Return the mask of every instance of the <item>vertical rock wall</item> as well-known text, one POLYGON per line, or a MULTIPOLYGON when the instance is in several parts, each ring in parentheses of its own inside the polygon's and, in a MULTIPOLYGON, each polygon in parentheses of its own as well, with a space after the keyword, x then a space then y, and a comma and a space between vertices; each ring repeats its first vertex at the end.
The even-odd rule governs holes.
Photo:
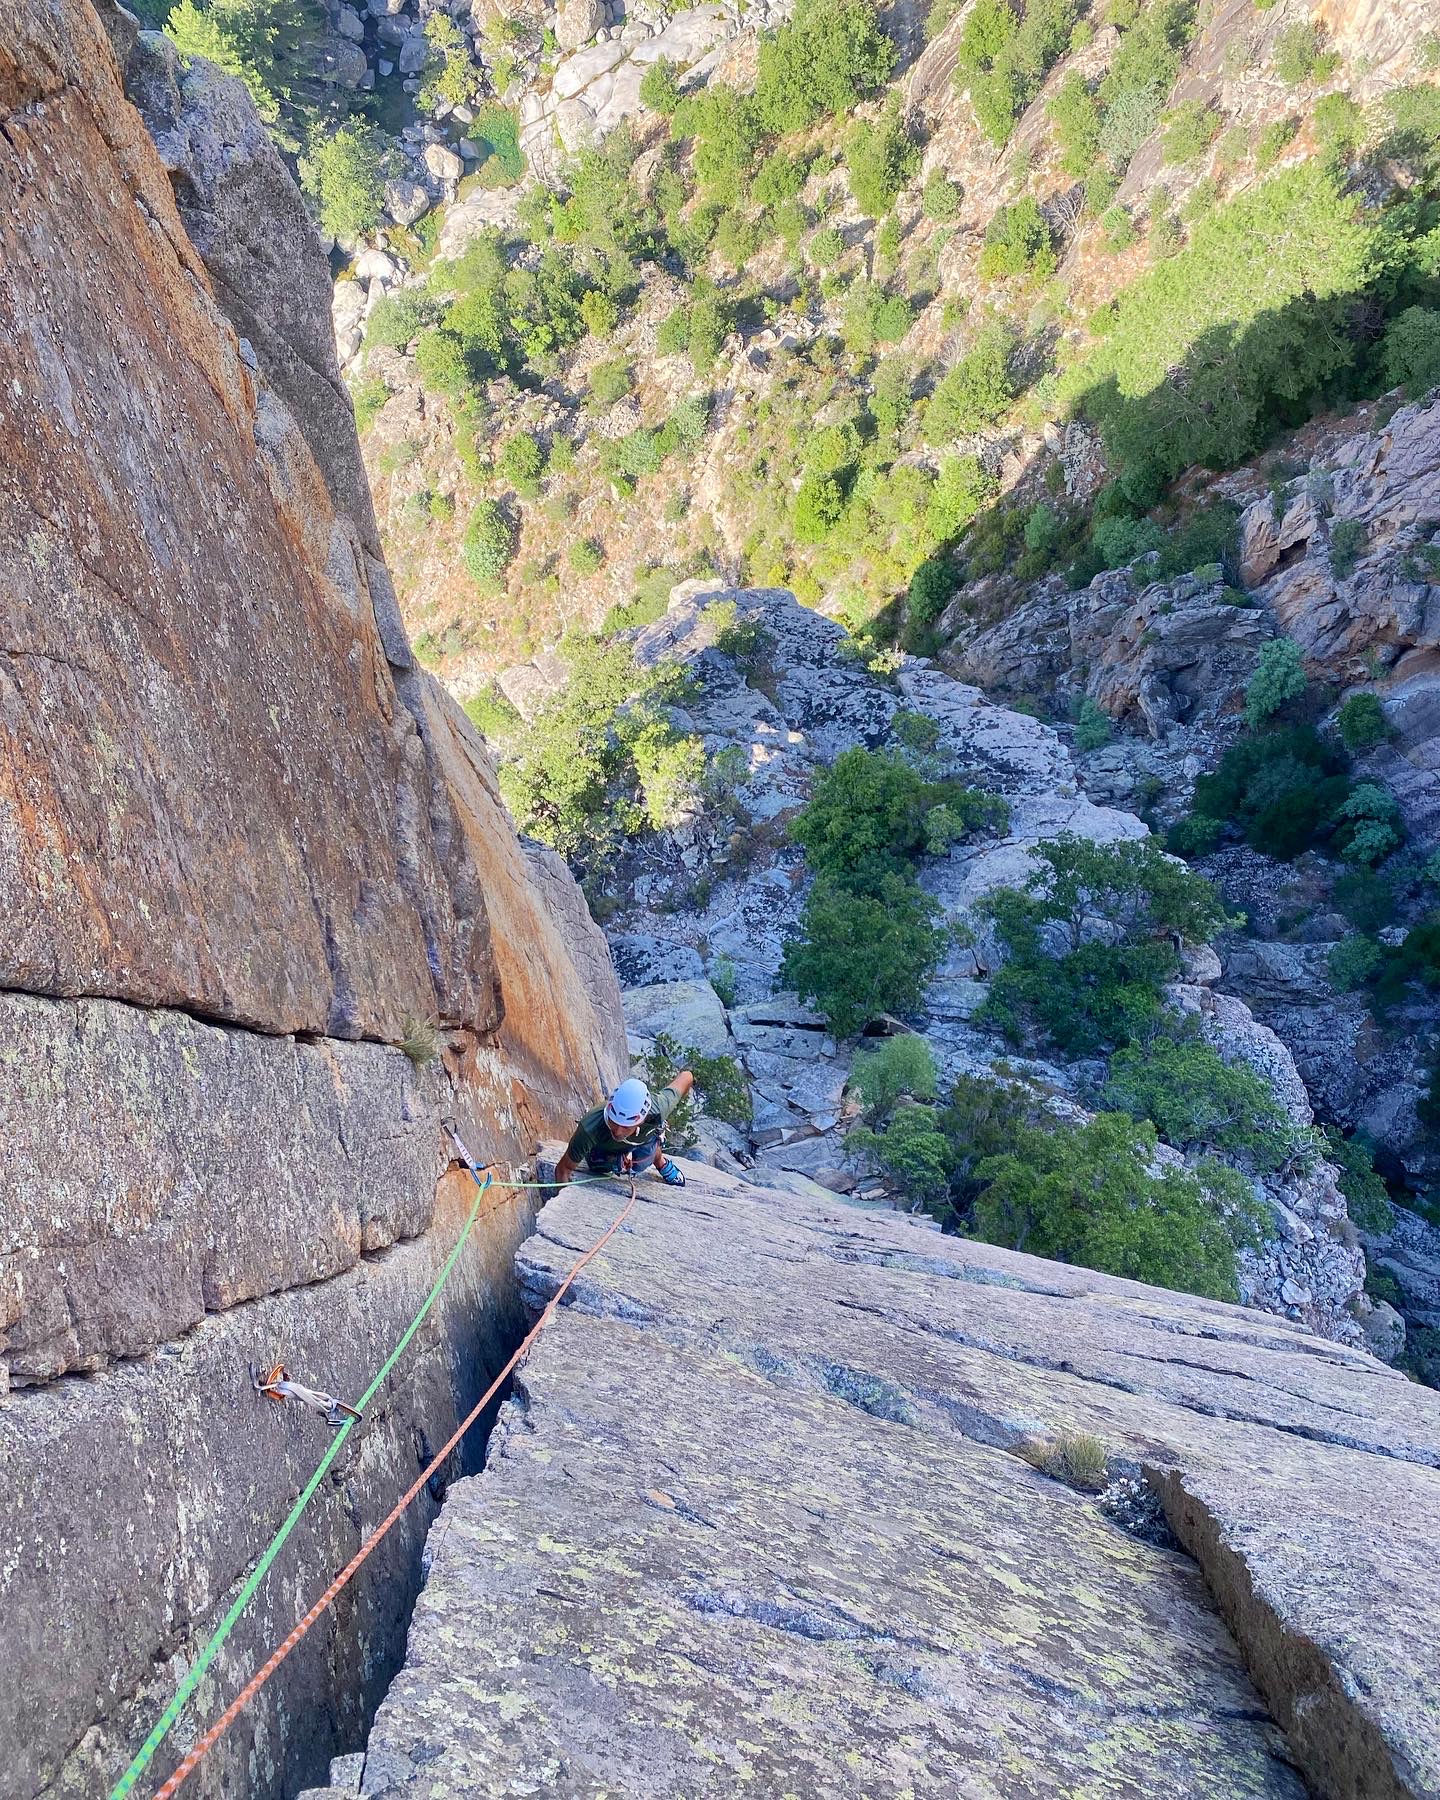
MULTIPOLYGON (((0 39, 0 1053, 0 1800, 107 1792, 326 1447, 324 1422, 256 1400, 248 1365, 283 1359, 302 1380, 356 1394, 409 1322, 464 1223, 474 1188, 448 1165, 440 1118, 455 1113, 481 1157, 517 1161, 593 1099, 624 1063, 623 1025, 608 955, 567 875, 515 842, 479 738, 410 657, 383 562, 328 328, 328 272, 292 186, 236 84, 201 68, 186 76, 106 0, 110 38, 88 0, 11 0, 0 39), (440 1027, 442 1056, 417 1070, 398 1045, 427 1020, 440 1027)), ((533 1216, 524 1196, 495 1194, 437 1307, 372 1406, 155 1769, 163 1771, 361 1541, 479 1393, 519 1328, 511 1255, 533 1216)), ((205 1767, 191 1792, 289 1795, 356 1742, 402 1642, 419 1547, 438 1494, 414 1513, 205 1767)))

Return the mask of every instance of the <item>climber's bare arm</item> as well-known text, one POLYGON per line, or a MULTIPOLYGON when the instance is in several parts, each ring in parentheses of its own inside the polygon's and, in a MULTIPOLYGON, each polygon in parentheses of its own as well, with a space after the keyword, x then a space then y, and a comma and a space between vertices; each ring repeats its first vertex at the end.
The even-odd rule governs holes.
POLYGON ((682 1069, 667 1085, 673 1089, 682 1100, 690 1093, 694 1085, 694 1077, 691 1071, 682 1069))
POLYGON ((577 1171, 577 1165, 571 1160, 567 1151, 556 1165, 554 1178, 557 1185, 563 1185, 573 1179, 577 1171))

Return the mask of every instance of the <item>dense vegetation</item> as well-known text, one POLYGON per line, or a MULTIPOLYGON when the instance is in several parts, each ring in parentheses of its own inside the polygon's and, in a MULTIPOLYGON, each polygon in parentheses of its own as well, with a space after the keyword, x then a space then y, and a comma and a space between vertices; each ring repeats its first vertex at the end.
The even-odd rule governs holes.
POLYGON ((856 749, 843 753, 815 782, 812 798, 790 827, 816 879, 804 906, 799 934, 786 945, 780 980, 825 1011, 837 1036, 848 1037, 881 1013, 912 1013, 920 1006, 926 980, 943 954, 948 933, 936 923, 937 907, 915 879, 916 860, 924 853, 938 853, 976 832, 1002 825, 1007 814, 1002 800, 954 781, 927 778, 903 752, 856 749))

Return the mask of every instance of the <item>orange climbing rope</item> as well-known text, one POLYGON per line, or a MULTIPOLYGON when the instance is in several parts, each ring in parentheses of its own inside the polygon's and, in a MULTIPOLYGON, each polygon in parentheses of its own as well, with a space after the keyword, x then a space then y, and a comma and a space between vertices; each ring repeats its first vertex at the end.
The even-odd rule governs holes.
POLYGON ((637 1203, 636 1186, 631 1180, 627 1202, 607 1228, 577 1259, 532 1327, 463 1422, 399 1500, 394 1508, 193 1748, 155 1794, 154 1800, 169 1800, 341 1592, 461 1440, 555 1314, 573 1280, 615 1234, 637 1203))

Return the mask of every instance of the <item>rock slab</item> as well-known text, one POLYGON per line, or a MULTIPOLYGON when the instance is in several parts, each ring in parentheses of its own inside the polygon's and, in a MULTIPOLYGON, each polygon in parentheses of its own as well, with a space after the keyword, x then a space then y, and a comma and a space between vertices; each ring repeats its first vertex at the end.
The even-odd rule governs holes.
MULTIPOLYGON (((1433 1796, 1440 1792, 1440 1644, 1429 1524, 1440 1502, 1440 1400, 1363 1355, 1271 1318, 952 1238, 830 1197, 762 1190, 690 1163, 683 1193, 644 1186, 640 1206, 590 1268, 521 1371, 482 1476, 457 1485, 446 1504, 406 1660, 371 1730, 362 1791, 389 1800, 443 1800, 464 1794, 901 1796, 1219 1796, 1433 1796), (1098 1502, 1051 1481, 1014 1453, 1025 1440, 1065 1429, 1099 1434, 1117 1471, 1148 1469, 1171 1521, 1201 1565, 1120 1528, 1115 1490, 1098 1502)), ((585 1188, 551 1200, 519 1261, 531 1307, 541 1303, 621 1205, 620 1190, 585 1188)))

